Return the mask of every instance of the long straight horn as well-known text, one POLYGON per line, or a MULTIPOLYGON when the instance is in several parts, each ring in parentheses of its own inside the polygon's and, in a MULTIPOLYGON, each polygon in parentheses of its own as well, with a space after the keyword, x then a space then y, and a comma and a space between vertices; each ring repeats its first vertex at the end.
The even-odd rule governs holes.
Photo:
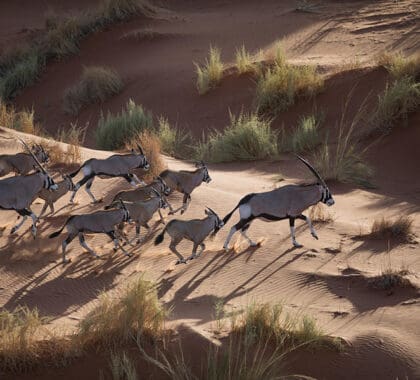
POLYGON ((217 213, 209 207, 207 206, 205 207, 215 215, 217 216, 217 213))
POLYGON ((123 209, 128 212, 128 211, 124 203, 120 197, 119 199, 118 199, 121 204, 123 209))
POLYGON ((152 191, 158 196, 156 197, 161 197, 161 195, 156 189, 152 187, 152 191))
POLYGON ((310 163, 306 160, 300 156, 298 155, 296 155, 298 159, 304 163, 315 176, 317 178, 318 178, 321 183, 325 186, 326 186, 326 184, 324 180, 322 179, 320 175, 310 163))
POLYGON ((37 158, 26 143, 25 142, 25 141, 18 137, 18 138, 22 143, 31 155, 32 156, 34 160, 37 164, 44 174, 47 174, 47 172, 40 162, 39 162, 37 158))
POLYGON ((138 143, 137 142, 137 146, 141 155, 144 155, 144 152, 140 144, 138 143))

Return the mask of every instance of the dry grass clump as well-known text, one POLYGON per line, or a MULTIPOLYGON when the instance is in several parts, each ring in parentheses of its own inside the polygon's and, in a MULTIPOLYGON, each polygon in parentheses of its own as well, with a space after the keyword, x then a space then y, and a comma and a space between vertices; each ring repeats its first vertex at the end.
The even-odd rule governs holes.
POLYGON ((407 216, 403 215, 395 219, 385 219, 384 217, 377 219, 375 219, 372 225, 371 230, 369 235, 376 239, 385 239, 387 240, 394 239, 400 242, 404 242, 408 243, 412 242, 414 234, 413 231, 413 219, 407 216))
POLYGON ((236 66, 239 74, 244 74, 250 72, 255 72, 256 68, 255 63, 254 63, 251 55, 246 49, 244 45, 243 44, 241 48, 236 50, 235 56, 236 66))
POLYGON ((26 133, 33 134, 38 130, 34 123, 34 111, 26 111, 28 110, 18 111, 16 110, 13 105, 8 106, 0 99, 0 126, 1 126, 17 130, 26 133))
POLYGON ((132 360, 127 356, 126 351, 121 354, 117 353, 111 353, 111 361, 110 366, 113 380, 137 380, 138 378, 136 368, 132 360))
POLYGON ((99 102, 103 102, 114 95, 118 94, 123 89, 123 82, 118 73, 111 69, 106 67, 96 66, 93 66, 84 68, 81 78, 78 83, 66 89, 64 95, 64 109, 68 114, 77 115, 81 109, 87 105, 99 102))
POLYGON ((194 64, 196 68, 197 77, 197 81, 196 83, 199 94, 201 95, 216 87, 222 79, 223 75, 224 66, 221 60, 221 54, 220 49, 216 47, 210 46, 209 56, 206 60, 204 65, 200 66, 199 64, 195 63, 194 64))
POLYGON ((189 131, 179 129, 170 125, 168 119, 161 117, 158 120, 158 127, 156 132, 159 138, 161 145, 162 151, 167 154, 177 158, 190 158, 193 154, 193 145, 192 137, 189 131))
POLYGON ((275 115, 285 110, 295 103, 297 97, 310 97, 316 94, 322 90, 324 83, 323 79, 316 71, 315 66, 293 66, 287 63, 280 48, 278 48, 274 59, 274 66, 266 70, 260 77, 257 83, 256 96, 256 103, 259 114, 268 114, 275 115))
POLYGON ((394 53, 382 52, 377 59, 378 65, 384 66, 392 76, 396 79, 400 79, 404 77, 411 77, 418 80, 418 77, 420 73, 420 54, 417 54, 410 57, 405 57, 400 53, 394 53))
POLYGON ((298 126, 294 131, 290 139, 290 146, 291 150, 298 153, 310 151, 320 144, 321 140, 319 129, 320 121, 315 115, 309 115, 301 118, 299 122, 298 126))
POLYGON ((127 19, 135 15, 154 16, 157 12, 157 7, 153 5, 147 0, 104 0, 101 9, 100 13, 101 17, 105 19, 109 22, 122 21, 127 19))
POLYGON ((409 274, 409 273, 406 269, 402 269, 398 270, 389 268, 383 272, 379 275, 369 279, 369 285, 377 289, 387 290, 391 290, 395 288, 410 288, 414 287, 413 285, 405 276, 409 274))
POLYGON ((416 82, 413 77, 405 76, 395 80, 392 84, 387 86, 383 93, 378 98, 378 105, 371 119, 372 128, 387 133, 389 133, 392 128, 399 120, 407 118, 408 114, 418 109, 420 105, 420 83, 416 82))
POLYGON ((164 319, 166 315, 166 311, 161 305, 158 299, 156 289, 151 283, 141 278, 140 278, 128 285, 113 298, 108 293, 101 293, 98 298, 98 304, 80 323, 76 338, 81 347, 92 346, 98 346, 113 347, 128 343, 135 337, 139 340, 147 338, 154 339, 160 337, 163 333, 164 319))
POLYGON ((255 113, 248 114, 241 112, 238 116, 230 115, 230 125, 221 132, 217 131, 208 136, 207 141, 203 142, 197 147, 196 152, 197 158, 211 162, 226 162, 240 160, 254 160, 270 158, 277 154, 277 137, 275 132, 271 129, 270 120, 262 118, 255 113))
POLYGON ((313 223, 329 223, 333 222, 333 218, 331 214, 323 204, 319 203, 313 206, 312 206, 309 212, 309 217, 313 223))
POLYGON ((126 143, 126 149, 135 149, 137 152, 137 141, 141 144, 147 159, 150 164, 150 169, 142 175, 146 180, 150 180, 155 177, 159 175, 166 167, 161 155, 161 144, 160 140, 158 136, 152 132, 144 131, 133 137, 130 141, 126 143))
POLYGON ((108 113, 106 117, 102 114, 98 122, 98 126, 95 135, 98 148, 108 150, 113 150, 121 148, 136 135, 142 131, 153 130, 153 116, 141 106, 136 104, 133 100, 130 99, 125 108, 119 113, 115 115, 108 113))

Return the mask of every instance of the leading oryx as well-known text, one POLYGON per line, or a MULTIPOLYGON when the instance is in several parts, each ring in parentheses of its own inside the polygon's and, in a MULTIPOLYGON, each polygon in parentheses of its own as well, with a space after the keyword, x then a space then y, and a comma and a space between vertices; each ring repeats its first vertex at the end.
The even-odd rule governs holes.
POLYGON ((122 201, 120 201, 123 208, 106 211, 99 211, 88 214, 70 216, 61 229, 49 235, 49 238, 56 238, 63 230, 66 226, 68 232, 68 236, 62 243, 62 255, 63 265, 71 261, 65 257, 65 254, 67 245, 77 236, 82 247, 88 250, 96 259, 100 257, 85 243, 84 233, 103 233, 109 236, 114 242, 114 251, 116 251, 119 245, 125 256, 131 256, 119 243, 119 241, 115 234, 116 225, 125 222, 131 222, 131 218, 129 212, 122 201))
POLYGON ((32 229, 32 233, 35 239, 37 230, 36 225, 37 217, 29 207, 42 188, 52 191, 57 190, 57 186, 53 180, 23 140, 21 141, 31 154, 40 171, 30 175, 10 177, 2 180, 0 180, 0 209, 9 210, 14 210, 23 217, 21 221, 17 225, 12 228, 11 233, 16 232, 23 224, 29 216, 31 217, 33 222, 32 229))
POLYGON ((196 163, 196 171, 190 171, 182 170, 180 171, 166 170, 161 173, 160 176, 172 190, 176 190, 184 194, 182 206, 175 210, 171 210, 170 215, 174 214, 180 210, 182 215, 186 211, 191 200, 191 194, 193 190, 197 187, 203 182, 208 183, 211 181, 211 177, 209 175, 207 167, 203 161, 199 161, 201 162, 196 163))
POLYGON ((91 198, 94 204, 98 202, 90 190, 95 176, 106 177, 124 177, 134 188, 138 184, 144 184, 144 182, 140 181, 136 175, 130 172, 131 170, 139 168, 146 170, 150 169, 150 164, 148 162, 140 145, 137 144, 140 153, 136 153, 133 148, 131 153, 122 155, 118 154, 113 155, 105 159, 90 159, 84 162, 78 170, 70 174, 72 178, 76 176, 79 171, 82 170, 84 176, 76 185, 69 203, 73 203, 74 198, 79 188, 85 184, 86 184, 86 191, 91 198))
POLYGON ((0 177, 4 176, 10 173, 10 172, 14 172, 19 175, 24 175, 29 173, 37 167, 37 164, 33 157, 33 154, 40 163, 47 163, 49 159, 49 155, 42 146, 38 144, 34 144, 28 153, 21 152, 16 154, 4 154, 0 155, 0 177))
POLYGON ((246 232, 253 220, 258 218, 267 221, 277 221, 285 219, 289 219, 292 242, 295 247, 303 247, 295 240, 295 229, 294 224, 296 219, 304 220, 309 226, 312 235, 315 239, 319 239, 313 227, 310 219, 301 213, 307 208, 320 202, 325 204, 331 206, 335 203, 325 182, 314 168, 303 158, 297 156, 311 171, 319 181, 309 185, 287 185, 271 191, 262 193, 255 193, 249 194, 242 198, 238 204, 223 220, 225 224, 231 217, 235 210, 239 208, 240 221, 232 227, 224 244, 224 250, 228 249, 229 243, 234 233, 239 230, 252 246, 257 245, 247 236, 246 232))

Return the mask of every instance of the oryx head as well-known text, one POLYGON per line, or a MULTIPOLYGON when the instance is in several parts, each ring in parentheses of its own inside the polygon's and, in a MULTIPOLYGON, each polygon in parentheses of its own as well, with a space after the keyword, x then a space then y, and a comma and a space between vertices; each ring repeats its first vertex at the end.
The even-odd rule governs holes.
POLYGON ((206 165, 203 161, 199 161, 195 163, 196 168, 197 168, 202 170, 203 174, 203 180, 201 181, 208 183, 212 180, 210 176, 209 175, 208 170, 206 165))
POLYGON ((214 234, 216 234, 224 225, 224 224, 223 220, 221 220, 215 211, 210 208, 206 206, 205 213, 207 215, 213 219, 214 221, 214 234))
MULTIPOLYGON (((139 154, 136 155, 140 158, 138 167, 136 168, 140 168, 144 170, 148 170, 150 169, 150 165, 148 161, 140 144, 138 143, 137 142, 138 151, 139 149, 139 154)), ((135 154, 134 148, 132 151, 135 154)))
POLYGON ((162 186, 161 187, 162 190, 161 191, 164 195, 168 196, 170 194, 171 190, 171 189, 163 179, 159 176, 157 177, 156 177, 155 181, 159 182, 162 186))
POLYGON ((22 139, 18 138, 22 143, 31 155, 32 156, 44 178, 44 183, 43 187, 51 191, 56 191, 58 188, 58 186, 42 165, 36 156, 28 146, 22 139))
POLYGON ((33 144, 31 150, 32 152, 37 158, 41 163, 48 163, 50 158, 48 152, 44 149, 42 145, 38 144, 33 144))
POLYGON ((301 157, 297 155, 298 159, 304 163, 306 165, 319 181, 318 183, 322 188, 322 193, 320 201, 328 206, 332 206, 335 202, 328 187, 325 182, 321 177, 319 173, 315 170, 311 164, 307 161, 301 157))
POLYGON ((169 205, 165 197, 161 194, 163 193, 158 192, 156 189, 152 188, 152 192, 159 198, 159 208, 165 209, 165 208, 169 207, 169 205))

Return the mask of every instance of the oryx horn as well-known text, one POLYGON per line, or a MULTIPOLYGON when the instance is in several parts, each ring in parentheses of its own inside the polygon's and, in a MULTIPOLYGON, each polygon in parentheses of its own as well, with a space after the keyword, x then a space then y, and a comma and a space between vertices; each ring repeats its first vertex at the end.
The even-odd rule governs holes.
POLYGON ((298 159, 304 163, 310 170, 315 176, 315 177, 319 179, 322 185, 326 186, 326 184, 324 180, 322 179, 320 175, 310 163, 306 160, 300 156, 298 155, 296 155, 298 159))
POLYGON ((40 162, 39 162, 37 158, 33 153, 26 143, 25 142, 25 141, 18 137, 18 138, 22 143, 31 155, 37 164, 44 174, 47 174, 47 172, 40 162))
POLYGON ((144 155, 144 152, 140 144, 138 143, 137 142, 137 146, 141 155, 144 155))
POLYGON ((152 187, 152 191, 159 197, 161 197, 161 195, 156 189, 152 187))
POLYGON ((215 215, 217 215, 216 212, 209 207, 208 206, 204 206, 215 215))

